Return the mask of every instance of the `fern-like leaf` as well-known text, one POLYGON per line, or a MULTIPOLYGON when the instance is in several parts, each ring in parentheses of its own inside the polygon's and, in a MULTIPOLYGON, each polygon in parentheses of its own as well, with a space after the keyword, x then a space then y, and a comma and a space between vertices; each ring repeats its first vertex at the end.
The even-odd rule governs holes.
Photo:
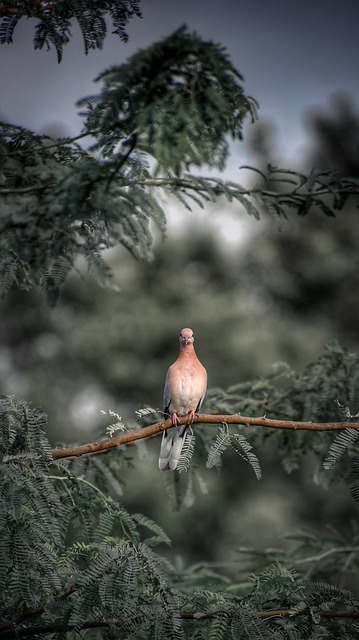
POLYGON ((223 426, 220 429, 215 441, 209 450, 206 465, 208 469, 215 467, 221 466, 221 459, 223 454, 231 443, 231 438, 228 432, 228 428, 223 426))
POLYGON ((188 471, 191 464, 191 462, 195 448, 195 435, 192 431, 192 433, 187 433, 182 449, 180 457, 177 465, 177 469, 179 472, 188 471))
POLYGON ((339 460, 349 448, 355 443, 359 436, 359 431, 349 428, 340 433, 339 434, 332 443, 329 449, 328 455, 323 464, 324 469, 328 470, 333 469, 339 460))
POLYGON ((144 527, 154 534, 151 538, 144 539, 144 543, 152 547, 152 546, 160 544, 164 544, 169 545, 171 544, 170 540, 167 535, 161 527, 150 519, 142 514, 137 513, 132 515, 132 518, 136 524, 140 525, 144 527))
POLYGON ((262 479, 262 473, 259 461, 256 455, 252 451, 252 446, 247 440, 243 434, 234 433, 231 437, 231 445, 234 450, 245 460, 250 464, 258 480, 262 479))

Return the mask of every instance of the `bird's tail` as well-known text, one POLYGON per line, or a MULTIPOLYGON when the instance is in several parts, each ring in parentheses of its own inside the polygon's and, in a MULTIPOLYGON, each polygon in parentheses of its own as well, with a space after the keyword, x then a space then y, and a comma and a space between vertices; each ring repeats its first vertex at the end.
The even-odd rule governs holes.
POLYGON ((162 471, 172 471, 176 469, 188 429, 188 425, 179 425, 181 426, 171 427, 163 432, 162 440, 159 458, 159 469, 162 471))

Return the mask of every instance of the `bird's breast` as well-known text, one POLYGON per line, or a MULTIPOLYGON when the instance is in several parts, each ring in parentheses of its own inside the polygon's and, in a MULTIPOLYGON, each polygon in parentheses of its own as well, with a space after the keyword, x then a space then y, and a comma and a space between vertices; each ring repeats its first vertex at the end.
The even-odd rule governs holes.
POLYGON ((186 415, 191 411, 195 411, 206 390, 207 375, 203 366, 198 361, 194 367, 189 362, 187 366, 182 366, 179 368, 174 367, 174 369, 171 373, 171 396, 170 409, 171 413, 175 412, 180 416, 186 415))

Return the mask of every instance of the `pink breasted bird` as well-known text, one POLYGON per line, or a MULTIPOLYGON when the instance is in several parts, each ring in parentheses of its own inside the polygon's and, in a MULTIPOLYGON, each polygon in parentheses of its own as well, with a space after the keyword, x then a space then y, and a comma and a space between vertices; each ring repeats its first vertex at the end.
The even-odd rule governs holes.
POLYGON ((193 331, 189 328, 183 328, 179 336, 180 348, 177 360, 169 367, 166 377, 164 392, 164 413, 165 419, 171 417, 173 426, 163 432, 159 461, 159 467, 161 471, 171 471, 176 469, 188 429, 193 422, 195 415, 200 409, 206 392, 207 380, 207 371, 200 362, 193 347, 194 340, 193 331), (179 418, 188 415, 187 424, 178 426, 179 418))

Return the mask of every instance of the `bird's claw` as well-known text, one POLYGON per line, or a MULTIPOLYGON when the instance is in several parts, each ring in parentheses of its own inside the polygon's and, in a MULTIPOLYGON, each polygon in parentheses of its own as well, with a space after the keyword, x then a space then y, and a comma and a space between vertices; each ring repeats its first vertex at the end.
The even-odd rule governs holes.
POLYGON ((172 415, 172 425, 174 426, 178 426, 179 422, 179 418, 176 412, 175 411, 172 415))
POLYGON ((191 410, 188 415, 188 417, 187 424, 189 425, 193 424, 195 417, 198 417, 199 415, 198 413, 192 410, 191 410))
MULTIPOLYGON (((187 424, 189 425, 193 424, 195 418, 199 416, 199 414, 192 410, 188 413, 187 420, 187 424)), ((174 426, 178 426, 180 422, 180 418, 175 411, 172 415, 172 425, 174 426)))

